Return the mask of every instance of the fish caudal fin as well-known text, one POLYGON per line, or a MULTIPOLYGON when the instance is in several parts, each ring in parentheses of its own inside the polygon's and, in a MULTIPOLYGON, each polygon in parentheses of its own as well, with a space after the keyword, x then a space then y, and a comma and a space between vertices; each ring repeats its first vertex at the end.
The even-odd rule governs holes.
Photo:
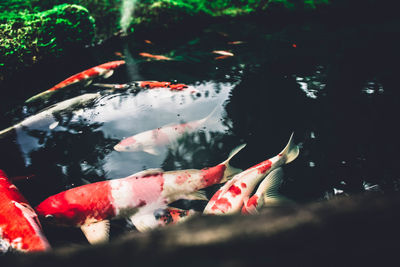
POLYGON ((229 164, 230 160, 241 150, 246 146, 246 144, 242 144, 233 149, 226 160, 220 164, 222 164, 226 166, 226 168, 224 173, 224 177, 221 179, 221 183, 223 183, 229 180, 234 175, 242 171, 241 169, 233 167, 229 164))
POLYGON ((294 143, 293 138, 294 133, 292 133, 290 137, 289 141, 285 148, 284 148, 280 154, 281 155, 283 156, 284 160, 284 164, 285 164, 289 163, 295 159, 296 159, 299 154, 299 147, 294 143))
POLYGON ((102 221, 98 222, 81 226, 81 229, 90 244, 96 244, 105 242, 109 240, 110 223, 107 219, 102 221))

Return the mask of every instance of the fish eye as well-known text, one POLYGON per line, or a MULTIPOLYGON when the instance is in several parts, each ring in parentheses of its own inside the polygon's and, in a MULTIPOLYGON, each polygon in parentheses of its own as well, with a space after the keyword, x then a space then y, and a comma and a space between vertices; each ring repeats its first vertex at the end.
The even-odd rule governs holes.
POLYGON ((45 216, 45 219, 50 221, 51 220, 55 219, 54 218, 54 215, 49 214, 45 216))

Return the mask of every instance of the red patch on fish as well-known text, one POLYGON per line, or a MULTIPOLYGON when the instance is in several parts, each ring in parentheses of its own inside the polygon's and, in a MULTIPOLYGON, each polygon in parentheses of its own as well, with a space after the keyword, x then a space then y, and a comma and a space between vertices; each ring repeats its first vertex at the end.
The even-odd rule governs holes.
POLYGON ((222 164, 215 166, 210 168, 202 169, 202 184, 203 188, 206 187, 219 183, 223 177, 226 166, 222 164))
POLYGON ((184 84, 172 84, 169 86, 170 90, 174 91, 178 91, 182 90, 186 88, 188 88, 188 86, 184 84))
POLYGON ((184 173, 182 174, 177 176, 175 180, 175 183, 179 185, 183 184, 184 183, 190 178, 190 174, 184 173))
POLYGON ((258 173, 264 173, 268 171, 271 167, 272 166, 272 162, 269 160, 265 160, 267 161, 264 161, 252 167, 253 170, 254 168, 258 170, 258 173))
POLYGON ((232 185, 228 190, 231 194, 233 197, 237 197, 236 196, 241 194, 241 189, 238 187, 234 185, 232 185))
POLYGON ((47 241, 40 232, 40 225, 38 222, 36 214, 25 199, 18 190, 8 179, 5 173, 0 169, 0 231, 1 229, 0 237, 2 240, 8 243, 14 248, 18 250, 33 251, 42 251, 50 248, 47 241))
POLYGON ((228 199, 226 198, 219 198, 212 207, 211 210, 218 210, 222 212, 222 213, 226 213, 232 206, 228 199))
POLYGON ((246 188, 248 186, 246 184, 242 182, 241 185, 242 188, 246 188))
POLYGON ((133 144, 137 142, 136 141, 134 137, 130 137, 123 139, 119 144, 119 145, 124 146, 128 146, 133 144))
POLYGON ((257 195, 253 195, 247 202, 248 203, 245 203, 247 207, 251 207, 252 206, 257 207, 258 197, 257 195))
POLYGON ((225 59, 230 57, 232 57, 228 55, 225 55, 221 56, 215 57, 215 60, 225 59))
POLYGON ((219 197, 222 191, 220 190, 219 190, 215 193, 214 194, 210 200, 210 202, 215 202, 219 197))
POLYGON ((164 88, 168 87, 171 83, 170 82, 166 82, 150 81, 144 81, 140 82, 139 86, 143 88, 151 89, 156 88, 164 88))

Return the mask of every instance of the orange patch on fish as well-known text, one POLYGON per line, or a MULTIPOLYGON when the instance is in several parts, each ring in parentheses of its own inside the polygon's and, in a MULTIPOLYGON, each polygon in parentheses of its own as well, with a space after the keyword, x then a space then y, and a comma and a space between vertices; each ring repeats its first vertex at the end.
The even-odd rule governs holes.
POLYGON ((173 59, 162 55, 154 55, 149 53, 143 52, 138 54, 140 55, 140 56, 149 58, 157 60, 171 60, 173 59))

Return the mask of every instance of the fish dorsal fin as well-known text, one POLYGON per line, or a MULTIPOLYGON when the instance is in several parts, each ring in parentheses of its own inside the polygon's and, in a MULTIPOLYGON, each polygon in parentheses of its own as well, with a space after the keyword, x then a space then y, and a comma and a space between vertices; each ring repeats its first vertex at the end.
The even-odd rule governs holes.
POLYGON ((81 226, 81 229, 90 244, 96 244, 105 242, 109 240, 110 223, 107 219, 102 221, 89 224, 85 224, 81 226))
POLYGON ((150 168, 152 169, 147 169, 136 173, 131 175, 132 176, 145 176, 158 174, 162 172, 164 172, 164 170, 160 168, 150 168))
POLYGON ((106 72, 104 72, 106 73, 102 76, 106 79, 112 76, 114 72, 113 70, 110 70, 106 72))
POLYGON ((204 200, 208 201, 208 199, 204 190, 200 190, 191 193, 182 195, 179 199, 194 200, 204 200))

